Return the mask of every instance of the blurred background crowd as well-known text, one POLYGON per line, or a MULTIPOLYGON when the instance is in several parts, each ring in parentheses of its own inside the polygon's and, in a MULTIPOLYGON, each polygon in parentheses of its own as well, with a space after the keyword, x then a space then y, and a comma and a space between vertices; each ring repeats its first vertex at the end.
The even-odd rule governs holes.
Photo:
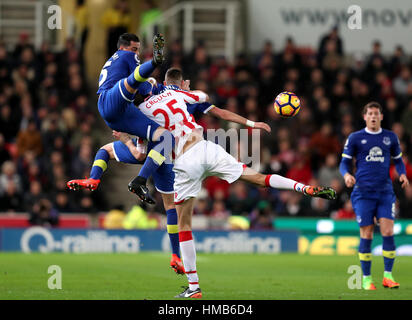
MULTIPOLYGON (((271 134, 261 132, 259 172, 279 174, 307 184, 330 186, 338 191, 338 201, 332 201, 306 197, 298 193, 256 188, 239 181, 231 185, 215 177, 208 178, 196 204, 195 214, 225 219, 231 216, 243 216, 249 219, 251 229, 272 229, 275 216, 309 216, 353 219, 354 215, 349 198, 351 191, 345 187, 338 168, 344 143, 349 134, 364 127, 361 109, 371 99, 380 102, 384 109, 383 127, 395 131, 400 140, 409 179, 412 180, 412 165, 408 155, 412 154, 412 59, 400 45, 390 56, 381 54, 381 43, 372 40, 369 56, 350 56, 345 54, 345 46, 336 27, 329 32, 320 38, 317 50, 302 48, 289 37, 285 43, 266 41, 256 55, 240 54, 232 64, 223 57, 211 57, 201 41, 188 56, 184 54, 181 42, 177 39, 168 39, 166 63, 153 75, 160 82, 169 67, 180 67, 191 82, 191 88, 206 91, 215 105, 242 115, 253 121, 265 121, 272 127, 271 134), (295 92, 300 98, 302 107, 298 115, 291 119, 280 118, 274 111, 273 102, 276 95, 283 91, 295 92)), ((0 42, 0 212, 38 212, 40 200, 57 213, 95 213, 110 210, 106 200, 111 195, 100 191, 71 192, 66 187, 66 180, 88 176, 95 152, 106 142, 101 133, 105 128, 96 109, 96 94, 97 80, 91 85, 87 84, 82 52, 88 30, 83 27, 81 47, 72 39, 66 39, 64 51, 54 52, 45 42, 37 52, 26 34, 22 33, 16 47, 11 52, 0 42)), ((397 173, 392 168, 391 172, 397 197, 397 215, 401 218, 412 218, 412 185, 403 191, 397 181, 397 173)), ((205 129, 240 128, 205 115, 196 119, 205 129)), ((164 215, 159 193, 157 205, 146 209, 153 214, 164 215)), ((150 59, 151 50, 147 48, 140 53, 141 62, 150 59)), ((108 28, 108 39, 113 37, 114 29, 108 28)), ((105 17, 105 24, 110 25, 110 12, 105 17)))

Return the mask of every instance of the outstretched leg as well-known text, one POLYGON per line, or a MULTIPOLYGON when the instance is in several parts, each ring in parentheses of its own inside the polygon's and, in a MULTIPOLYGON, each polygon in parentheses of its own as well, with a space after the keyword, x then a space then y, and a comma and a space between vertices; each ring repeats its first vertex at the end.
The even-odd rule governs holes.
POLYGON ((271 175, 265 175, 257 172, 249 167, 245 167, 243 173, 239 179, 262 187, 270 187, 278 189, 286 190, 290 190, 302 193, 306 195, 314 197, 318 197, 330 200, 336 199, 336 191, 331 188, 327 187, 320 187, 308 186, 299 182, 275 174, 271 175))
POLYGON ((67 182, 67 187, 72 190, 88 189, 92 191, 96 190, 100 182, 101 177, 107 169, 108 164, 109 160, 114 159, 113 144, 110 143, 100 148, 98 152, 96 153, 94 161, 91 169, 89 178, 71 180, 67 182))

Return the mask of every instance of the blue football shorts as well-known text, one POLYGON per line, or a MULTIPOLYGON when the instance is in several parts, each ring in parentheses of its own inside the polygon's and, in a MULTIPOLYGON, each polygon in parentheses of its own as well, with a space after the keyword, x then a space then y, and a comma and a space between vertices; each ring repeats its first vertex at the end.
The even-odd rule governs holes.
MULTIPOLYGON (((168 164, 164 163, 154 172, 152 176, 156 190, 161 193, 168 194, 172 194, 174 190, 173 188, 175 175, 173 171, 173 164, 168 164)), ((143 162, 136 159, 132 154, 127 146, 123 143, 119 141, 115 141, 113 144, 113 148, 115 157, 118 162, 133 164, 142 164, 143 162)), ((137 138, 132 139, 134 145, 137 145, 137 138)))
POLYGON ((127 92, 125 92, 125 88, 122 89, 121 83, 125 79, 121 79, 110 89, 102 92, 99 97, 98 102, 98 108, 99 112, 109 127, 114 130, 131 134, 142 138, 151 141, 153 134, 160 125, 146 117, 134 104, 133 101, 134 95, 127 92))
POLYGON ((374 224, 374 216, 378 220, 381 218, 385 218, 393 220, 395 219, 395 204, 396 198, 394 192, 386 192, 368 193, 359 191, 355 188, 352 193, 351 196, 352 205, 355 212, 357 221, 360 227, 374 224))

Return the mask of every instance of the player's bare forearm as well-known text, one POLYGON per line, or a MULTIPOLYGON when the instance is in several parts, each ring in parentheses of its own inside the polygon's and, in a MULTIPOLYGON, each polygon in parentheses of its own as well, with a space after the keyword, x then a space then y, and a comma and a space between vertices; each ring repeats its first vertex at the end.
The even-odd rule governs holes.
POLYGON ((143 161, 145 159, 146 155, 145 153, 142 153, 137 150, 135 145, 134 145, 132 140, 130 140, 125 143, 125 144, 134 157, 135 158, 140 161, 143 161))
POLYGON ((133 141, 130 136, 126 133, 113 130, 113 136, 118 140, 125 144, 128 148, 129 150, 136 159, 140 161, 144 160, 146 156, 146 154, 142 153, 137 150, 135 145, 134 145, 133 141))
MULTIPOLYGON (((249 122, 252 123, 252 122, 242 116, 239 115, 228 110, 226 110, 219 108, 215 106, 215 107, 210 110, 209 112, 218 118, 223 119, 221 120, 229 121, 240 124, 245 126, 249 126, 249 122)), ((260 122, 256 122, 255 124, 254 122, 254 127, 259 129, 263 129, 270 133, 271 129, 266 123, 260 122)))

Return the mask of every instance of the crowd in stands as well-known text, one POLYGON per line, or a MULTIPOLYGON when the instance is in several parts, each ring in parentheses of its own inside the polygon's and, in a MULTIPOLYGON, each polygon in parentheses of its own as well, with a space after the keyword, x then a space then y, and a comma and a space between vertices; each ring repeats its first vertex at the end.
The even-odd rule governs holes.
MULTIPOLYGON (((260 173, 279 174, 307 184, 331 186, 338 191, 338 200, 334 201, 306 197, 293 192, 256 188, 239 181, 231 185, 215 177, 208 178, 195 207, 195 214, 224 218, 235 214, 250 218, 251 228, 272 229, 272 219, 277 216, 307 216, 332 217, 338 219, 355 218, 350 202, 350 190, 346 188, 338 169, 343 146, 349 134, 364 127, 361 109, 371 99, 380 102, 384 109, 383 127, 395 131, 400 140, 409 179, 412 180, 412 165, 408 155, 412 155, 412 73, 410 57, 400 45, 391 55, 382 55, 382 44, 377 41, 373 42, 370 54, 364 57, 347 55, 337 29, 333 30, 323 37, 317 50, 301 48, 289 37, 284 45, 266 41, 259 53, 249 56, 241 53, 232 64, 223 57, 211 57, 202 43, 198 43, 191 54, 185 56, 180 40, 169 41, 166 63, 153 74, 160 81, 169 67, 181 67, 192 88, 206 91, 215 105, 240 114, 254 121, 265 121, 272 127, 272 133, 260 132, 260 173), (283 91, 295 92, 300 98, 302 107, 297 116, 291 119, 280 118, 274 111, 273 102, 276 95, 283 91)), ((0 211, 31 211, 40 198, 48 198, 58 212, 94 212, 108 209, 101 192, 68 192, 65 183, 69 178, 88 176, 94 153, 100 145, 108 142, 97 139, 94 88, 87 87, 79 52, 69 39, 63 52, 52 52, 45 43, 38 52, 22 37, 14 52, 9 52, 0 43, 0 211)), ((401 218, 412 218, 412 185, 403 191, 396 179, 396 172, 391 170, 397 200, 397 215, 401 218)), ((240 128, 208 116, 201 116, 196 119, 205 129, 240 128)), ((159 194, 156 194, 158 205, 149 211, 164 212, 159 194)), ((150 58, 150 49, 140 53, 142 62, 150 58)))
POLYGON ((78 193, 69 192, 66 186, 67 177, 88 175, 90 163, 92 162, 96 149, 101 143, 96 137, 98 132, 94 131, 96 117, 94 110, 95 98, 90 95, 83 69, 82 59, 73 41, 67 40, 63 51, 54 53, 46 42, 37 52, 31 44, 26 34, 22 34, 14 50, 8 50, 4 44, 0 45, 0 212, 28 212, 34 215, 39 211, 39 203, 46 203, 45 208, 52 207, 57 212, 95 212, 100 209, 104 209, 103 198, 99 192, 94 194, 86 191, 78 193))

